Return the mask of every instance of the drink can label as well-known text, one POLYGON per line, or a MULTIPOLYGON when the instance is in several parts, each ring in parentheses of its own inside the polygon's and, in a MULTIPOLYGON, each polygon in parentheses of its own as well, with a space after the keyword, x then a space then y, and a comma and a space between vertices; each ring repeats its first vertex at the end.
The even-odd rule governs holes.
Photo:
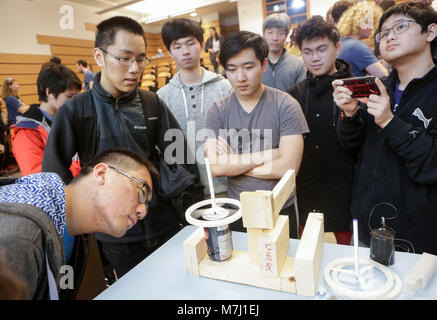
POLYGON ((206 242, 207 242, 208 249, 207 251, 210 258, 215 261, 224 261, 228 259, 232 256, 232 251, 233 249, 232 244, 231 231, 228 224, 224 226, 204 228, 206 242))

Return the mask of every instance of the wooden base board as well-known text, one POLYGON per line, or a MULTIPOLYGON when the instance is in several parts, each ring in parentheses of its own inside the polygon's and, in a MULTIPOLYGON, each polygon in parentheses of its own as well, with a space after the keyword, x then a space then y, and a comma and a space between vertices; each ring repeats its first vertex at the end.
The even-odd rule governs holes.
POLYGON ((259 265, 251 264, 249 254, 248 252, 234 250, 230 259, 222 262, 217 262, 210 259, 207 254, 201 261, 199 265, 199 275, 204 277, 233 282, 280 291, 292 293, 296 293, 296 283, 294 267, 294 258, 287 257, 279 276, 280 277, 265 277, 259 265))

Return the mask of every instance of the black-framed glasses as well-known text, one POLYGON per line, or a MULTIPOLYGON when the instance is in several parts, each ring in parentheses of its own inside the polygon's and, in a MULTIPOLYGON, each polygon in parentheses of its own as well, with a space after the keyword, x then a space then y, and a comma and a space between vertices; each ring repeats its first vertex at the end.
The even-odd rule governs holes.
POLYGON ((375 39, 377 42, 381 42, 382 40, 387 39, 389 35, 391 30, 393 30, 394 34, 399 34, 408 30, 410 22, 417 23, 416 21, 412 20, 404 20, 397 23, 390 28, 386 29, 385 29, 376 34, 375 39))
POLYGON ((118 60, 119 64, 123 66, 130 67, 134 62, 135 61, 140 68, 144 67, 150 63, 150 59, 146 56, 140 56, 136 58, 128 57, 119 57, 113 54, 102 48, 99 48, 100 50, 109 55, 115 59, 118 60))
POLYGON ((148 202, 149 204, 148 196, 151 192, 149 185, 144 181, 134 177, 126 172, 111 165, 108 165, 109 168, 125 176, 134 181, 140 185, 139 189, 137 190, 139 199, 139 203, 145 204, 146 206, 146 210, 148 207, 148 202))

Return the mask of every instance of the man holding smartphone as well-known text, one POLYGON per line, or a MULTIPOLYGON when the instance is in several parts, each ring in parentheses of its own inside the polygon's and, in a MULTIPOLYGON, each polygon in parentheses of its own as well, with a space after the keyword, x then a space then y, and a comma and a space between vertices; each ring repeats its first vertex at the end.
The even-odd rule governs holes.
POLYGON ((350 226, 351 219, 350 208, 354 170, 356 159, 356 151, 343 149, 336 136, 336 122, 340 111, 333 101, 331 82, 336 79, 347 78, 352 76, 349 64, 343 60, 335 59, 341 47, 339 32, 336 27, 326 21, 320 16, 314 16, 296 29, 296 41, 302 53, 303 60, 308 71, 306 79, 292 86, 288 91, 302 106, 310 131, 304 135, 304 152, 300 171, 297 177, 297 198, 300 217, 299 221, 302 231, 309 212, 316 211, 324 213, 324 228, 326 232, 334 232, 337 242, 341 244, 350 244, 351 235, 350 226))
POLYGON ((413 249, 417 253, 425 252, 437 254, 437 238, 432 236, 437 227, 437 216, 435 212, 437 200, 437 128, 436 119, 437 101, 435 93, 437 89, 437 69, 431 55, 437 44, 437 12, 431 7, 416 3, 404 3, 392 7, 385 12, 381 18, 376 35, 382 57, 395 68, 383 84, 377 77, 375 81, 380 91, 380 95, 371 94, 368 98, 351 98, 352 91, 343 86, 342 80, 336 80, 332 83, 334 88, 334 101, 342 110, 342 115, 337 124, 337 134, 345 149, 361 147, 361 152, 354 183, 354 190, 351 210, 353 218, 359 219, 360 240, 369 246, 370 231, 380 226, 381 217, 385 217, 386 225, 396 231, 396 238, 404 240, 401 244, 413 249))

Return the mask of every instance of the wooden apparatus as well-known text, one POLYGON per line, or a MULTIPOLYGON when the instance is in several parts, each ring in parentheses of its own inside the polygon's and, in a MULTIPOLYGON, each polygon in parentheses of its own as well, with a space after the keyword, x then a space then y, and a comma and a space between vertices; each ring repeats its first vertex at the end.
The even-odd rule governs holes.
POLYGON ((247 228, 248 244, 248 252, 233 250, 232 257, 228 260, 221 262, 214 261, 209 258, 203 228, 199 228, 183 242, 184 254, 187 270, 189 274, 222 280, 308 296, 316 295, 318 277, 323 250, 324 238, 323 213, 310 213, 307 220, 295 257, 288 257, 287 253, 289 249, 289 227, 288 216, 279 215, 282 207, 295 187, 295 177, 294 170, 289 170, 271 191, 242 192, 240 198, 243 222, 243 226, 247 228))

